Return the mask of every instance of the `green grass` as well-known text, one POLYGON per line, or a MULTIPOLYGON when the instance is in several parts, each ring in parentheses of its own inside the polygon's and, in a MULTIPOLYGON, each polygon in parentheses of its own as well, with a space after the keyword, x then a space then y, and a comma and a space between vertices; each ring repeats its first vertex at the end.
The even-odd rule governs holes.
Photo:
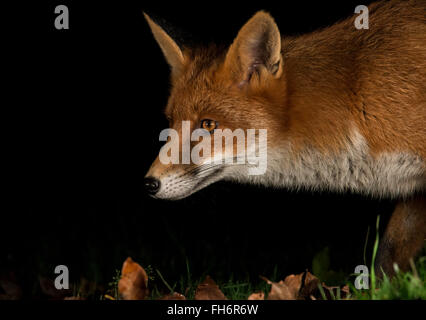
MULTIPOLYGON (((355 289, 353 282, 347 283, 350 288, 350 296, 344 297, 339 289, 334 293, 329 291, 332 300, 348 299, 359 300, 407 300, 426 299, 426 256, 423 256, 418 259, 416 264, 411 263, 411 270, 407 272, 403 272, 395 265, 395 274, 393 278, 384 275, 383 279, 379 280, 375 277, 374 268, 370 269, 370 289, 355 289)), ((194 299, 196 288, 203 281, 205 277, 198 278, 194 279, 189 271, 176 282, 169 284, 160 271, 156 270, 158 276, 154 281, 150 283, 151 291, 150 295, 148 299, 157 299, 169 293, 178 292, 184 295, 189 300, 194 299)), ((248 278, 243 281, 236 279, 231 275, 228 281, 218 281, 217 284, 224 294, 229 300, 246 300, 251 293, 263 291, 267 297, 270 287, 265 281, 259 279, 253 280, 248 278)), ((119 272, 110 284, 109 295, 116 299, 118 298, 117 285, 119 272)), ((323 287, 319 286, 320 293, 323 299, 327 299, 323 287)), ((269 277, 274 281, 278 281, 275 273, 269 277)))
MULTIPOLYGON (((395 275, 391 278, 384 274, 382 279, 378 279, 374 265, 379 243, 379 228, 380 216, 376 223, 376 231, 369 273, 370 289, 356 289, 353 284, 354 277, 346 276, 342 270, 337 271, 330 270, 330 253, 327 247, 317 253, 314 257, 312 262, 313 274, 328 285, 340 285, 347 284, 350 289, 350 295, 345 298, 339 289, 326 296, 324 288, 319 284, 320 295, 325 299, 339 300, 343 299, 366 300, 403 300, 426 299, 426 250, 416 262, 411 261, 411 270, 404 272, 394 265, 395 275)), ((176 282, 169 282, 163 274, 149 265, 145 267, 149 278, 150 295, 148 299, 157 299, 170 293, 177 292, 182 294, 189 300, 194 299, 197 286, 204 280, 206 274, 199 276, 195 278, 191 272, 189 262, 186 258, 186 271, 176 282)), ((246 300, 251 293, 263 291, 266 297, 271 286, 259 278, 255 279, 247 278, 243 280, 237 279, 231 274, 228 280, 216 281, 219 287, 227 298, 231 300, 246 300)), ((108 286, 106 294, 114 299, 118 299, 117 285, 120 278, 120 273, 118 269, 108 286)), ((278 270, 276 266, 271 274, 266 276, 273 281, 279 281, 278 270)), ((364 264, 366 253, 366 243, 364 249, 364 264)))
POLYGON ((379 241, 379 236, 378 231, 380 218, 378 216, 376 226, 376 236, 374 245, 371 265, 370 270, 370 290, 358 290, 351 284, 349 284, 354 299, 363 300, 411 300, 426 299, 426 256, 423 255, 418 259, 416 265, 411 259, 410 262, 411 270, 404 272, 400 270, 395 263, 394 266, 395 275, 391 278, 383 273, 383 278, 379 281, 376 276, 376 271, 374 267, 379 241))
MULTIPOLYGON (((411 266, 411 270, 407 272, 402 272, 395 264, 395 274, 391 279, 386 275, 384 275, 382 280, 376 280, 375 286, 371 285, 370 289, 366 290, 358 290, 351 285, 351 291, 354 299, 361 300, 419 300, 417 299, 426 300, 426 256, 423 256, 418 259, 416 266, 412 261, 411 266)), ((370 280, 372 274, 373 270, 370 274, 370 280)))
MULTIPOLYGON (((359 290, 354 287, 352 282, 348 284, 352 292, 349 297, 341 297, 340 289, 334 294, 330 291, 332 300, 348 299, 361 300, 407 300, 426 299, 426 256, 422 256, 418 260, 416 264, 412 263, 412 270, 407 272, 403 272, 396 268, 395 276, 391 279, 385 275, 382 280, 378 280, 371 276, 374 270, 370 270, 370 285, 373 278, 376 284, 370 286, 370 289, 359 290)), ((169 284, 162 274, 157 270, 158 277, 154 283, 151 283, 151 292, 148 299, 157 299, 169 293, 178 292, 185 295, 188 300, 194 299, 197 286, 204 280, 204 276, 200 278, 194 279, 190 273, 183 276, 176 282, 169 284)), ((271 286, 262 280, 247 279, 243 281, 234 279, 232 274, 228 281, 218 281, 217 284, 224 294, 230 300, 246 300, 251 293, 263 291, 267 296, 271 286)), ((113 280, 109 285, 108 295, 116 299, 118 298, 117 286, 119 277, 114 276, 113 280)), ((327 299, 323 288, 319 286, 320 293, 323 299, 327 299)), ((270 278, 279 281, 273 274, 270 278)))

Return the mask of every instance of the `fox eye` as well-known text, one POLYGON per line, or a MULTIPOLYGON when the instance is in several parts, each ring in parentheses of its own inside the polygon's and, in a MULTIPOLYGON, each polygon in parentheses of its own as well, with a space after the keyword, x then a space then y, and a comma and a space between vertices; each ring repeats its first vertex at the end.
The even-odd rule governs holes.
POLYGON ((218 122, 213 120, 207 119, 205 119, 201 121, 201 128, 205 129, 210 132, 217 128, 218 124, 218 122))

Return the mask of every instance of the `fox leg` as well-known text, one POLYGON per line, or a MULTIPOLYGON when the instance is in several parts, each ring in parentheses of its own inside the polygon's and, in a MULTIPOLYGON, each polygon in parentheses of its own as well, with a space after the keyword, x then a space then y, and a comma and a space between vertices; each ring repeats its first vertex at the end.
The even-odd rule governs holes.
POLYGON ((401 270, 409 270, 409 259, 414 258, 417 253, 422 249, 426 235, 426 197, 421 196, 419 197, 405 200, 398 203, 391 217, 384 234, 380 242, 378 254, 376 258, 375 270, 377 275, 381 278, 382 274, 381 269, 388 275, 392 276, 394 274, 393 263, 397 263, 401 270))

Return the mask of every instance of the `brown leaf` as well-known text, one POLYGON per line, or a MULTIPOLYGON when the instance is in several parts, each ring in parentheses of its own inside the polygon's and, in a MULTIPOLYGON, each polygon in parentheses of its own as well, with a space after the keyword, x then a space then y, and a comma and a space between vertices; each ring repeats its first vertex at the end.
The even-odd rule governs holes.
POLYGON ((205 280, 200 284, 198 286, 196 290, 194 299, 197 300, 227 300, 227 299, 218 286, 210 277, 211 276, 206 276, 205 280))
POLYGON ((296 275, 290 275, 285 278, 279 282, 273 282, 266 278, 261 276, 267 283, 271 285, 271 290, 268 296, 268 300, 300 300, 309 299, 312 293, 317 289, 318 279, 310 273, 306 271, 306 272, 296 275))
POLYGON ((4 294, 0 294, 0 300, 18 300, 22 298, 22 290, 20 286, 14 281, 14 277, 12 276, 1 276, 0 279, 0 287, 4 292, 4 294))
POLYGON ((312 295, 319 290, 318 289, 319 279, 309 272, 307 270, 306 272, 299 275, 300 276, 304 277, 303 285, 300 289, 299 292, 298 299, 310 299, 311 295, 312 295))
POLYGON ((78 296, 72 296, 68 297, 65 297, 64 300, 86 300, 85 298, 78 296))
POLYGON ((171 293, 173 294, 169 294, 162 297, 157 300, 186 300, 186 297, 183 295, 179 293, 175 292, 171 293))
POLYGON ((105 288, 97 283, 93 281, 90 281, 84 277, 81 277, 76 289, 80 296, 82 296, 86 297, 94 295, 97 291, 100 292, 104 292, 105 288))
POLYGON ((268 300, 296 300, 296 297, 292 291, 282 280, 279 282, 273 282, 266 278, 263 278, 267 283, 271 285, 271 289, 268 295, 268 300))
POLYGON ((56 288, 53 280, 43 277, 39 277, 39 282, 41 290, 41 291, 51 299, 55 300, 60 299, 62 300, 65 297, 71 295, 71 290, 69 289, 58 289, 56 288))
POLYGON ((142 300, 149 294, 148 285, 148 277, 145 271, 139 264, 135 262, 129 257, 124 261, 121 273, 121 278, 118 284, 118 290, 120 297, 124 300, 142 300))
POLYGON ((248 298, 248 300, 263 300, 265 299, 265 295, 264 292, 259 292, 255 293, 252 293, 248 298))

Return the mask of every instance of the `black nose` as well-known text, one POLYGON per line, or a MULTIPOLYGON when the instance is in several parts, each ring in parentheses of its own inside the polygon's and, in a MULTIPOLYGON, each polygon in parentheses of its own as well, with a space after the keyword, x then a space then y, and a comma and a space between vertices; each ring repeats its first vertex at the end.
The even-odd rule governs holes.
POLYGON ((152 195, 156 194, 160 188, 161 184, 160 181, 152 177, 148 177, 144 179, 144 184, 146 191, 152 195))

